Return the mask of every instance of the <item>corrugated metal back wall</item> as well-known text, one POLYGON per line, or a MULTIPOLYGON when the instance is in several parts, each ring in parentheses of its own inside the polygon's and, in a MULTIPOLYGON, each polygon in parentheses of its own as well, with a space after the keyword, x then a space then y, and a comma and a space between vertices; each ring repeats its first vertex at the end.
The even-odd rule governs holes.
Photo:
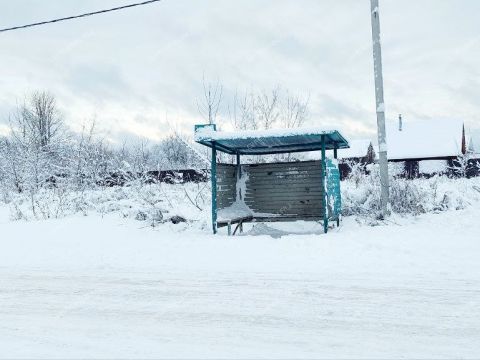
MULTIPOLYGON (((323 195, 323 190, 321 182, 321 161, 306 161, 304 162, 242 165, 242 171, 246 171, 248 175, 246 186, 245 203, 253 210, 258 213, 269 213, 287 216, 291 215, 303 218, 308 217, 321 217, 323 213, 322 207, 323 195)), ((218 185, 217 200, 219 209, 230 205, 235 201, 236 184, 236 167, 231 165, 218 164, 218 185)))
POLYGON ((217 164, 217 205, 218 209, 225 208, 233 204, 235 200, 236 184, 236 167, 232 165, 226 164, 217 164))

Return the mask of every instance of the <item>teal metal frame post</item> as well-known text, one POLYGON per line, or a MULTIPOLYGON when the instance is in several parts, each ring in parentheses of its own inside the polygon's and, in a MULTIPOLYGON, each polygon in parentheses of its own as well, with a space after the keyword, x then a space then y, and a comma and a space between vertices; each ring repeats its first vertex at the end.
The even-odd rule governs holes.
POLYGON ((212 208, 212 224, 213 234, 217 234, 217 192, 216 163, 216 147, 214 142, 212 147, 211 168, 211 174, 212 208))
MULTIPOLYGON (((236 158, 236 182, 240 181, 242 175, 241 172, 241 166, 240 155, 237 151, 236 158)), ((243 194, 236 193, 236 199, 241 200, 242 200, 243 194)))
MULTIPOLYGON (((338 158, 337 151, 337 144, 335 144, 334 149, 334 159, 337 159, 338 158)), ((337 222, 337 227, 341 226, 340 225, 340 215, 336 215, 337 217, 336 224, 337 222)), ((341 191, 339 195, 340 197, 341 195, 341 191)), ((340 188, 340 183, 339 186, 340 188)), ((338 164, 337 165, 338 167, 338 164)), ((340 182, 340 179, 339 180, 340 182)))
MULTIPOLYGON (((236 183, 238 184, 242 176, 242 172, 240 154, 238 151, 236 154, 236 172, 237 170, 236 177, 236 183)), ((240 187, 236 186, 237 191, 236 194, 236 200, 243 200, 244 196, 245 195, 241 193, 241 191, 240 187)), ((243 233, 243 225, 241 221, 238 226, 240 233, 243 233)))
POLYGON ((322 145, 321 156, 321 176, 323 192, 323 217, 324 233, 328 233, 328 208, 327 203, 326 180, 326 152, 325 135, 322 135, 321 138, 322 145))

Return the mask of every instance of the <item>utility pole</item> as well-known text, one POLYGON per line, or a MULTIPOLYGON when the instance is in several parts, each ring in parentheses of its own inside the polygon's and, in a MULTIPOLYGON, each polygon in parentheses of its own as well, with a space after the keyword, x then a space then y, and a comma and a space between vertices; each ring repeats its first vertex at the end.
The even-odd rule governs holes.
POLYGON ((376 102, 377 128, 379 152, 380 181, 381 183, 381 216, 384 217, 388 214, 389 194, 388 162, 387 153, 387 143, 385 123, 385 110, 383 84, 382 61, 381 53, 380 30, 379 7, 379 0, 371 0, 371 16, 372 30, 373 52, 374 68, 375 88, 376 102))

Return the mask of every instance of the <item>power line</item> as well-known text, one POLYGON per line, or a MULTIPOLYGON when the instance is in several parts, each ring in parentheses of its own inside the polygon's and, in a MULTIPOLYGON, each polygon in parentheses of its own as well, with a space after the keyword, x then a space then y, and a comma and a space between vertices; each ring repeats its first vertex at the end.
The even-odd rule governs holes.
POLYGON ((126 5, 98 11, 86 13, 78 15, 61 18, 45 21, 24 25, 12 27, 8 28, 0 29, 0 33, 10 31, 43 25, 53 23, 69 20, 86 17, 99 14, 121 10, 134 7, 146 5, 153 3, 163 1, 161 0, 148 0, 143 2, 126 5))

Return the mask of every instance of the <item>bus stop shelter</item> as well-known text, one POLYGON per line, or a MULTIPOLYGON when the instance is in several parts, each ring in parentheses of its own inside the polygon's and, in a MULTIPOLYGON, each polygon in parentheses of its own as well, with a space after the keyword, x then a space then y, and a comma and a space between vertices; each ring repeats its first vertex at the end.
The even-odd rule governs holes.
POLYGON ((214 234, 219 227, 227 226, 230 235, 232 224, 238 224, 233 234, 247 222, 261 222, 311 220, 323 222, 324 233, 328 231, 329 221, 336 221, 339 226, 341 209, 340 178, 337 161, 337 149, 344 149, 349 147, 348 141, 336 130, 327 130, 316 128, 304 128, 273 130, 222 132, 216 130, 216 125, 195 125, 195 141, 211 149, 212 227, 214 234), (241 157, 248 155, 266 155, 288 153, 306 152, 320 151, 321 155, 319 160, 288 162, 262 162, 251 164, 241 164, 241 157), (223 152, 236 157, 236 164, 227 164, 217 163, 217 152, 223 152), (332 151, 333 158, 327 156, 327 151, 332 151))

